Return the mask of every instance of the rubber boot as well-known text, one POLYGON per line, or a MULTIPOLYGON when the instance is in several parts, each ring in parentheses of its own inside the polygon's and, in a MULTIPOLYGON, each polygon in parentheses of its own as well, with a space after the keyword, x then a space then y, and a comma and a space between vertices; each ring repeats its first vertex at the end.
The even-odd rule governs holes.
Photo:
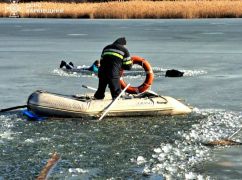
POLYGON ((66 62, 62 60, 60 66, 61 69, 63 66, 66 66, 66 62))

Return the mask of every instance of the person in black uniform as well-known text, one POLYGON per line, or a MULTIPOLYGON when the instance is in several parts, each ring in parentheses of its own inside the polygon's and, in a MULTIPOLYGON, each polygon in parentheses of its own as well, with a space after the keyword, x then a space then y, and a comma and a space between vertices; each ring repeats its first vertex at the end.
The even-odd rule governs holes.
POLYGON ((125 44, 126 46, 126 41, 125 37, 120 37, 122 38, 119 38, 113 43, 105 47, 102 52, 100 63, 99 72, 98 70, 99 83, 98 88, 94 96, 97 99, 103 99, 105 96, 105 90, 108 84, 112 97, 114 99, 121 93, 120 76, 121 76, 120 72, 122 69, 126 70, 130 70, 132 67, 132 61, 129 52, 124 46, 125 44))

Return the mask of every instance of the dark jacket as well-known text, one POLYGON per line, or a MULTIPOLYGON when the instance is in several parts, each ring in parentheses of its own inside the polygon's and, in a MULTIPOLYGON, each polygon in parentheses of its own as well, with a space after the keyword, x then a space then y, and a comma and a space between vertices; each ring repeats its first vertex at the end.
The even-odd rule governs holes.
POLYGON ((125 38, 118 38, 114 43, 107 46, 103 49, 101 57, 99 72, 98 74, 100 78, 119 78, 120 76, 120 72, 122 69, 129 70, 132 68, 132 61, 130 57, 129 51, 123 46, 126 45, 126 41, 125 38))

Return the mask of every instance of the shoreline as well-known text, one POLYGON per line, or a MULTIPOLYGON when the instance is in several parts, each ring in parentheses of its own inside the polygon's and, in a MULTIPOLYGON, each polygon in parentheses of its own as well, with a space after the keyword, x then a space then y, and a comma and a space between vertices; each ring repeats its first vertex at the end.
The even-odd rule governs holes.
POLYGON ((189 19, 212 18, 242 18, 242 1, 237 0, 233 1, 224 0, 216 1, 146 1, 139 1, 116 2, 87 3, 61 3, 43 2, 21 3, 0 3, 0 17, 8 17, 31 18, 57 18, 90 19, 189 19))

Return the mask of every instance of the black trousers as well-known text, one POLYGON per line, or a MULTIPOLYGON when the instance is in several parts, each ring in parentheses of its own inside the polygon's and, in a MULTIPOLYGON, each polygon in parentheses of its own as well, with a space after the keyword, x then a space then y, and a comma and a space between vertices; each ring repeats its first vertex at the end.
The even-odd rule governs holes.
POLYGON ((114 99, 121 93, 121 89, 120 80, 119 78, 99 78, 99 83, 98 88, 95 94, 94 95, 95 98, 98 99, 103 99, 105 96, 105 91, 108 84, 109 86, 109 88, 113 99, 114 99))

